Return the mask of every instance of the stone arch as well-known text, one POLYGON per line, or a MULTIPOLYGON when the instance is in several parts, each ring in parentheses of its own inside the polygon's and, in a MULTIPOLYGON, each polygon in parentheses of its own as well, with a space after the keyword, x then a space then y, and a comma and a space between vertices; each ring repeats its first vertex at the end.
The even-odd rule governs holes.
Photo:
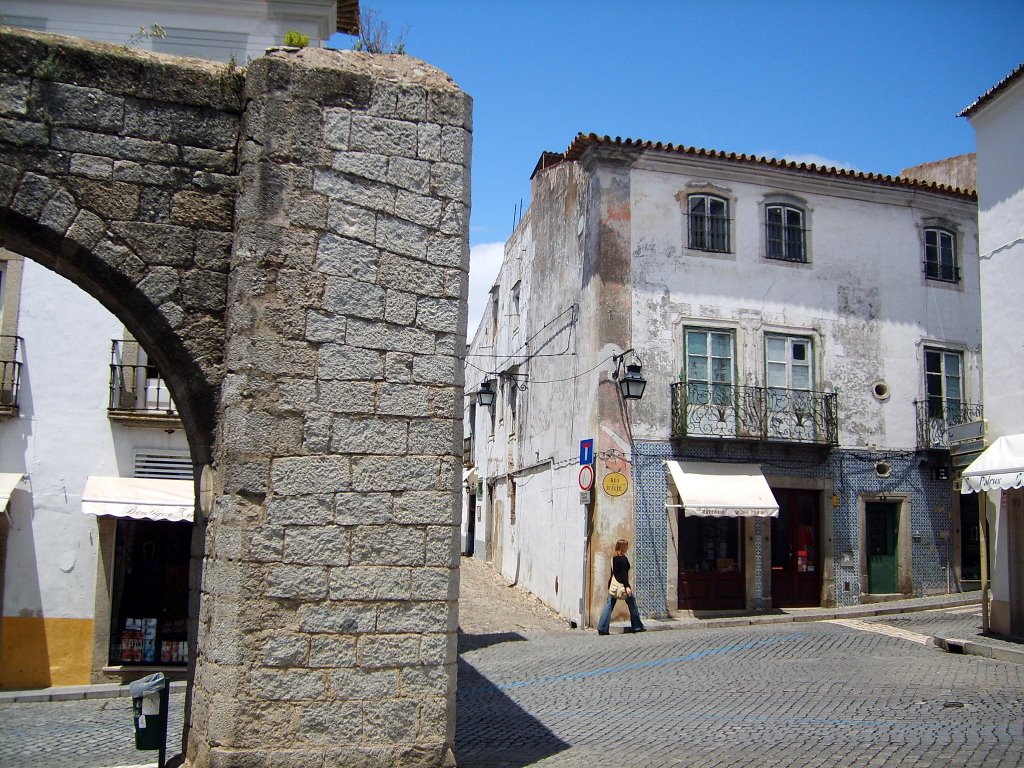
POLYGON ((106 263, 95 254, 51 228, 4 208, 0 210, 0 246, 31 259, 61 275, 96 299, 123 323, 157 364, 173 395, 187 436, 194 463, 199 466, 210 462, 216 413, 216 390, 202 361, 192 354, 164 316, 132 277, 106 263))

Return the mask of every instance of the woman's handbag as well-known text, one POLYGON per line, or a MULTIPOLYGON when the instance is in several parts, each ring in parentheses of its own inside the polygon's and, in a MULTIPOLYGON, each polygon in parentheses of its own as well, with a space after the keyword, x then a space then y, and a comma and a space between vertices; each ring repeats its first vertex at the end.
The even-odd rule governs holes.
POLYGON ((609 585, 609 595, 617 599, 626 599, 627 597, 626 587, 613 576, 611 578, 609 585))

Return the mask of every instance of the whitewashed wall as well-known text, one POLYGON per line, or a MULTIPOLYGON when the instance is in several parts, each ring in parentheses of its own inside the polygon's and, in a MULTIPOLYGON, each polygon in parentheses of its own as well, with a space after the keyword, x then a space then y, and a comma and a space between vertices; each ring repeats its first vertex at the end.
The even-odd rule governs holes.
MULTIPOLYGON (((809 336, 815 340, 815 388, 839 391, 841 445, 912 449, 916 447, 916 419, 912 402, 924 396, 923 347, 926 342, 965 353, 965 395, 967 402, 981 402, 978 358, 980 347, 977 242, 973 205, 936 194, 889 189, 876 184, 825 179, 801 172, 761 171, 723 162, 652 162, 632 173, 634 302, 633 332, 636 346, 643 345, 644 371, 657 393, 679 377, 683 364, 683 325, 735 328, 740 384, 764 386, 763 334, 773 332, 809 336), (700 184, 712 184, 732 198, 732 254, 714 254, 688 249, 685 212, 675 196, 701 190, 700 184), (806 201, 810 264, 795 264, 763 258, 764 197, 781 192, 806 201), (962 279, 958 285, 924 279, 923 226, 929 217, 945 218, 957 224, 962 279), (871 384, 880 380, 889 383, 891 395, 884 403, 871 394, 871 384)), ((668 437, 669 423, 668 396, 644 397, 635 410, 635 437, 668 437)))
POLYGON ((3 23, 47 32, 129 45, 135 48, 226 61, 233 57, 239 66, 244 66, 247 59, 261 57, 268 46, 281 45, 286 31, 295 30, 309 35, 313 45, 328 38, 335 31, 336 3, 331 0, 307 0, 303 2, 268 2, 254 3, 243 0, 218 0, 206 3, 178 2, 171 0, 134 0, 130 2, 99 3, 52 0, 7 0, 2 5, 3 23), (153 24, 157 24, 168 33, 164 40, 139 36, 139 27, 151 32, 153 24))
POLYGON ((123 337, 123 326, 96 301, 65 279, 29 260, 25 260, 17 334, 24 338, 19 417, 0 422, 0 471, 26 473, 30 491, 15 491, 10 501, 11 529, 8 537, 2 615, 92 619, 95 600, 97 543, 97 517, 81 513, 81 495, 88 475, 132 476, 135 447, 188 450, 183 430, 168 434, 161 429, 131 429, 112 424, 107 417, 111 339, 123 337))
MULTIPOLYGON (((969 118, 976 133, 981 265, 982 323, 985 340, 984 401, 990 440, 1005 435, 1024 432, 1024 323, 1020 310, 1021 288, 1024 284, 1024 79, 1019 79, 969 118)), ((988 509, 994 553, 991 569, 993 601, 1010 601, 1010 583, 1007 515, 995 512, 1000 494, 990 494, 988 509)))
POLYGON ((488 409, 476 407, 476 469, 484 483, 482 520, 476 523, 475 556, 484 558, 489 538, 494 567, 510 582, 521 584, 566 618, 580 621, 586 541, 586 513, 578 499, 578 440, 595 436, 595 387, 604 370, 588 372, 593 366, 593 333, 572 319, 592 311, 593 289, 583 284, 584 190, 576 187, 586 179, 577 166, 570 164, 537 177, 534 189, 534 205, 506 246, 506 256, 498 277, 498 337, 493 338, 493 306, 489 305, 470 344, 466 380, 466 392, 474 394, 485 377, 494 380, 497 388, 494 436, 488 437, 488 409), (494 373, 519 363, 519 373, 527 375, 525 390, 517 391, 519 429, 512 435, 508 400, 509 380, 500 385, 494 373), (516 523, 511 523, 510 475, 516 482, 516 523), (514 310, 513 289, 519 284, 519 313, 514 310), (494 480, 494 498, 488 498, 488 479, 494 480))

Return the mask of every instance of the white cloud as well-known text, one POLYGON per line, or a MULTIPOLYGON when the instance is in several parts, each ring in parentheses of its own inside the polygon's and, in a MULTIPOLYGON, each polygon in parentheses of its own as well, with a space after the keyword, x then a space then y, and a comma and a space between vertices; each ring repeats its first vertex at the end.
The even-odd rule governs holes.
POLYGON ((499 273, 504 253, 504 242, 480 243, 471 247, 469 281, 468 312, 468 336, 471 341, 487 304, 489 292, 499 273))

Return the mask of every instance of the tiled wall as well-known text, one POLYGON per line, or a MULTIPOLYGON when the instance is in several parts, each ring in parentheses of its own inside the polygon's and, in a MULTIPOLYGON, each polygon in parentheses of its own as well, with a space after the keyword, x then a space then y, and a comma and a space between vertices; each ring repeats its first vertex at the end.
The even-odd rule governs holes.
MULTIPOLYGON (((893 451, 834 450, 825 455, 815 448, 692 440, 678 445, 665 442, 638 442, 634 444, 633 469, 635 486, 636 546, 636 583, 641 609, 646 615, 665 616, 668 520, 665 508, 669 488, 664 460, 759 464, 766 474, 814 478, 831 478, 839 502, 833 513, 833 555, 837 605, 856 605, 860 600, 860 550, 858 528, 858 499, 861 494, 905 494, 910 497, 911 511, 913 589, 915 594, 943 593, 956 587, 946 570, 952 567, 952 520, 953 492, 951 481, 934 479, 934 471, 921 452, 893 451), (884 459, 893 467, 887 478, 877 476, 874 464, 884 459), (842 553, 853 553, 852 561, 843 563, 842 553)), ((755 537, 755 605, 767 600, 768 585, 762 580, 762 535, 755 537)), ((756 521, 758 535, 767 521, 756 521)))

